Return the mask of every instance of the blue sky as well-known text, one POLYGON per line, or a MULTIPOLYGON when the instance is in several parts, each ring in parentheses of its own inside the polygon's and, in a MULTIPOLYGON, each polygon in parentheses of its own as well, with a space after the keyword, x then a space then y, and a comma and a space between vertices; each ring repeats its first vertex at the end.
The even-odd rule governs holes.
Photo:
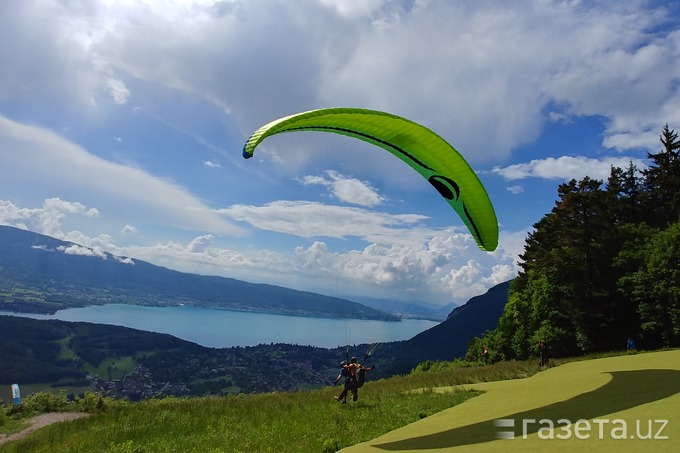
POLYGON ((9 0, 0 5, 0 222, 78 243, 86 247, 189 272, 225 276, 342 296, 362 296, 459 304, 514 276, 528 230, 554 206, 558 183, 586 175, 606 179, 611 165, 626 166, 631 160, 644 169, 646 152, 660 150, 659 135, 664 124, 680 130, 680 6, 679 2, 613 1, 283 0, 214 1, 110 0, 89 1, 9 0), (458 217, 429 184, 406 165, 378 147, 331 134, 286 134, 265 140, 252 160, 241 158, 242 144, 256 128, 280 116, 334 105, 388 111, 428 126, 456 147, 478 173, 496 209, 500 227, 499 248, 492 253, 480 251, 458 217))

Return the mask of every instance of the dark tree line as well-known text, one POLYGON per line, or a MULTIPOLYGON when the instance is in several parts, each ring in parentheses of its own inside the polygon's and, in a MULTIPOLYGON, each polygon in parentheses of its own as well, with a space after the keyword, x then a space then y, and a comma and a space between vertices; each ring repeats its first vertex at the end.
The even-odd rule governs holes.
POLYGON ((474 358, 483 343, 490 346, 493 359, 525 359, 537 355, 537 347, 541 338, 546 341, 553 356, 570 356, 624 348, 628 337, 634 338, 639 346, 646 349, 680 346, 680 143, 677 133, 666 125, 660 137, 663 148, 657 153, 648 153, 649 166, 641 170, 631 163, 625 169, 613 167, 607 182, 586 177, 579 181, 573 180, 558 186, 558 201, 551 211, 535 224, 526 241, 519 275, 512 283, 504 312, 495 330, 472 342, 468 355, 474 358))
POLYGON ((113 385, 110 375, 98 376, 96 388, 105 388, 111 396, 137 398, 155 394, 191 395, 220 394, 228 392, 252 393, 278 391, 288 391, 327 385, 337 376, 340 361, 344 358, 345 348, 328 349, 309 346, 270 343, 246 347, 208 348, 168 335, 116 326, 54 320, 42 320, 0 315, 0 386, 8 388, 10 384, 52 384, 55 388, 72 386, 85 387, 93 385, 93 379, 87 377, 90 366, 99 367, 104 360, 118 360, 129 357, 135 361, 135 370, 113 385))

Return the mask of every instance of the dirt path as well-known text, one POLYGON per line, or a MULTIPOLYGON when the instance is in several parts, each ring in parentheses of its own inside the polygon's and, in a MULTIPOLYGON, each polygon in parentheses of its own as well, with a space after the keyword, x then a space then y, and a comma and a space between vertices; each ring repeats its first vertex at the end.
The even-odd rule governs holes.
POLYGON ((30 421, 30 425, 22 431, 8 435, 0 434, 0 445, 12 441, 21 439, 41 428, 50 424, 59 422, 68 421, 89 416, 88 413, 67 412, 65 413, 49 413, 43 414, 33 417, 30 421))

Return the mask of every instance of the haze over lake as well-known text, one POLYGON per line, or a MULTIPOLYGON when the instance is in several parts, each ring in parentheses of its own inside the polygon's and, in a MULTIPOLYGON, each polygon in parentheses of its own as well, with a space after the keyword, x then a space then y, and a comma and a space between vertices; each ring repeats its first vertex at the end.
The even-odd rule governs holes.
POLYGON ((238 346, 253 346, 264 343, 282 343, 317 346, 327 348, 356 344, 406 340, 438 324, 434 321, 409 319, 398 322, 393 322, 347 319, 335 319, 288 316, 263 313, 221 310, 191 307, 152 307, 121 304, 73 308, 59 311, 52 315, 24 314, 0 312, 6 315, 29 317, 35 319, 52 319, 114 325, 167 334, 208 347, 220 348, 238 346))

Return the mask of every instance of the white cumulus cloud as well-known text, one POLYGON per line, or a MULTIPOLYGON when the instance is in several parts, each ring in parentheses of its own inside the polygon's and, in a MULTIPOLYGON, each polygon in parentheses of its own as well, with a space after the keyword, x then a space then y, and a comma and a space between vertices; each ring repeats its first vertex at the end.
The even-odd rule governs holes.
POLYGON ((527 163, 510 165, 506 167, 494 167, 492 171, 508 180, 519 180, 528 178, 555 179, 567 180, 574 179, 580 179, 587 176, 597 179, 606 180, 610 174, 612 167, 619 167, 625 169, 632 163, 640 170, 647 168, 647 164, 639 158, 611 157, 596 159, 580 156, 563 156, 558 158, 535 159, 527 163))

